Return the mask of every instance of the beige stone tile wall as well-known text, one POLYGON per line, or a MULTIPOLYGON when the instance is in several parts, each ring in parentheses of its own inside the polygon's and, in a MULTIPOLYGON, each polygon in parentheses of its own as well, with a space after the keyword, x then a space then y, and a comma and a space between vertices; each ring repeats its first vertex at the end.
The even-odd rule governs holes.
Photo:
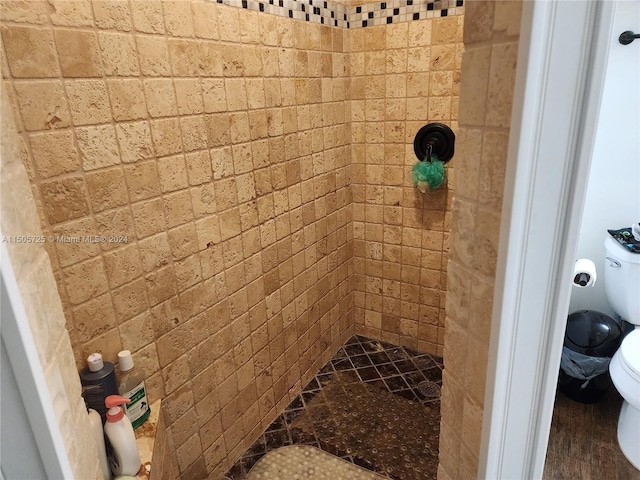
POLYGON ((7 108, 8 98, 4 88, 0 88, 0 159, 0 232, 9 257, 1 259, 10 263, 15 275, 43 373, 47 383, 45 387, 51 400, 75 479, 102 479, 95 446, 87 419, 87 410, 81 395, 81 388, 69 337, 64 327, 65 319, 60 298, 56 293, 54 276, 48 255, 40 239, 43 235, 28 177, 20 156, 20 144, 11 109, 7 108), (22 243, 28 237, 34 242, 22 243))
POLYGON ((481 438, 486 374, 504 181, 521 16, 521 3, 513 1, 465 2, 466 10, 464 28, 465 51, 462 66, 459 119, 460 125, 451 229, 452 234, 448 274, 442 403, 439 479, 476 478, 481 438))
POLYGON ((454 16, 351 30, 351 61, 353 197, 356 331, 365 335, 441 355, 444 338, 444 314, 453 171, 457 171, 457 155, 447 166, 447 182, 435 191, 423 194, 414 187, 411 178, 411 167, 417 160, 413 150, 413 140, 420 127, 431 122, 443 122, 457 132, 458 93, 462 52, 462 16, 454 16))
MULTIPOLYGON (((449 124, 463 141, 457 126, 458 92, 462 54, 462 17, 455 16, 350 30, 326 27, 224 6, 205 0, 54 0, 50 2, 9 0, 2 3, 2 71, 20 134, 20 151, 34 189, 44 231, 55 239, 47 243, 78 365, 95 349, 113 361, 121 348, 130 348, 139 367, 147 371, 150 396, 166 398, 177 469, 185 479, 224 472, 354 328, 362 334, 442 355, 453 174, 461 171, 460 153, 448 166, 448 184, 423 195, 412 186, 413 137, 421 126, 434 120, 449 124)), ((494 195, 491 183, 484 188, 484 198, 494 195)))
MULTIPOLYGON (((177 470, 184 480, 222 473, 255 439, 353 330, 351 194, 350 185, 349 68, 347 31, 228 7, 204 0, 8 0, 0 3, 2 22, 2 72, 20 136, 20 155, 29 175, 45 235, 55 238, 47 245, 76 359, 67 359, 64 381, 70 381, 88 353, 99 350, 112 362, 121 348, 131 349, 137 367, 146 372, 150 399, 165 397, 177 470)), ((59 327, 48 348, 56 348, 67 337, 59 327)), ((40 254, 38 266, 49 261, 40 254)), ((54 293, 49 286, 37 290, 54 293)))

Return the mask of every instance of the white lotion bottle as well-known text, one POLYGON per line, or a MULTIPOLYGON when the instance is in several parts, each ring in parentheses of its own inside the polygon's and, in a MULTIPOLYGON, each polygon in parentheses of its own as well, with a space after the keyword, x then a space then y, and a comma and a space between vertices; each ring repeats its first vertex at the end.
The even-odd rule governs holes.
POLYGON ((108 409, 104 430, 111 444, 113 452, 110 456, 111 471, 115 476, 122 475, 126 475, 135 476, 141 468, 141 462, 136 442, 134 431, 130 421, 124 412, 124 408, 119 405, 131 402, 127 398, 116 395, 110 395, 105 399, 105 404, 108 409))
POLYGON ((96 410, 90 409, 88 411, 89 423, 92 434, 98 453, 99 461, 103 478, 105 480, 111 480, 111 472, 107 461, 102 420, 100 415, 96 410))

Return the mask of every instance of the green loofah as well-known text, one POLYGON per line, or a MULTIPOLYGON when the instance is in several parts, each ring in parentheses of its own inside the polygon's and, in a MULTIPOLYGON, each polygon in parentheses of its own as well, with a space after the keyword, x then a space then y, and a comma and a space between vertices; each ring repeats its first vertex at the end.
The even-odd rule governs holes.
POLYGON ((438 160, 436 156, 432 156, 431 162, 427 161, 422 162, 418 162, 413 166, 412 173, 413 182, 423 193, 429 190, 434 190, 440 186, 443 182, 445 177, 445 168, 444 163, 438 160))

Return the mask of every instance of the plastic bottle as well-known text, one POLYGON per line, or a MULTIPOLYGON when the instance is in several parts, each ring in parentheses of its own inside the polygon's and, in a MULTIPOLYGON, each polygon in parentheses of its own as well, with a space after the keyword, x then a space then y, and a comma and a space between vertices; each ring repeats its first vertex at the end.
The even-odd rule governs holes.
POLYGON ((106 419, 105 399, 110 395, 118 395, 118 389, 114 365, 110 362, 104 362, 101 354, 97 353, 92 353, 87 359, 87 366, 80 373, 80 377, 83 388, 82 395, 88 408, 96 410, 100 414, 103 424, 106 419))
POLYGON ((134 432, 131 423, 124 413, 124 408, 119 405, 130 403, 129 399, 116 395, 111 395, 105 400, 105 404, 108 409, 107 416, 107 420, 104 429, 112 448, 112 452, 109 457, 109 462, 111 466, 111 470, 114 476, 123 475, 128 475, 135 476, 140 469, 141 463, 134 432))
POLYGON ((89 409, 88 414, 90 427, 98 453, 99 460, 103 478, 105 480, 111 480, 111 474, 109 465, 107 461, 103 426, 101 418, 98 412, 93 409, 89 409))
POLYGON ((130 350, 124 350, 118 353, 118 366, 121 373, 121 379, 118 388, 118 393, 131 401, 126 407, 125 411, 127 416, 131 422, 134 429, 136 429, 146 421, 150 414, 150 408, 146 394, 144 379, 144 375, 140 372, 134 369, 134 364, 130 350))

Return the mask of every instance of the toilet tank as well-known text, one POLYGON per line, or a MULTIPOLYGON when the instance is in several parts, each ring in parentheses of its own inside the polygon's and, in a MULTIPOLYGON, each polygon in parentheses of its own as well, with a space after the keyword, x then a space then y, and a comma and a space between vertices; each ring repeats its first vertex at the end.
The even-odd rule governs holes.
POLYGON ((640 326, 640 254, 635 254, 627 250, 611 237, 607 237, 605 241, 606 254, 604 280, 606 295, 611 306, 618 315, 628 322, 640 326))

